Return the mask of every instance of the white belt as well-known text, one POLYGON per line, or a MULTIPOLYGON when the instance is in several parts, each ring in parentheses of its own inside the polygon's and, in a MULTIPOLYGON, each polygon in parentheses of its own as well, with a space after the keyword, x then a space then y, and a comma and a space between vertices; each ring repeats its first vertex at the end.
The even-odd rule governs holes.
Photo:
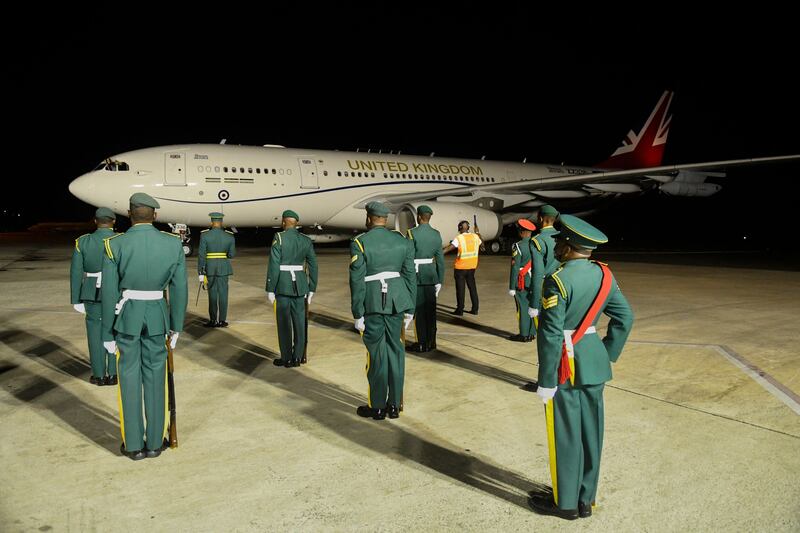
MULTIPOLYGON (((572 335, 576 330, 563 330, 564 337, 564 341, 567 351, 568 357, 573 360, 574 357, 574 346, 572 342, 572 335)), ((595 326, 591 326, 586 329, 585 334, 595 334, 596 330, 595 326)))
POLYGON ((119 314, 126 301, 131 300, 137 300, 150 301, 163 299, 163 291, 126 290, 128 289, 122 291, 122 297, 115 307, 115 315, 119 314))
POLYGON ((280 265, 280 271, 290 271, 292 281, 295 282, 296 280, 296 272, 303 270, 303 265, 280 265))
POLYGON ((367 276, 364 279, 365 282, 380 281, 381 285, 381 293, 388 293, 388 286, 386 282, 387 279, 398 278, 400 277, 400 272, 395 272, 386 271, 375 274, 367 276))
POLYGON ((426 259, 414 259, 415 266, 415 270, 418 274, 419 270, 419 265, 424 264, 433 264, 434 260, 433 258, 428 258, 426 259))
POLYGON ((102 276, 102 272, 86 272, 85 275, 88 279, 89 277, 93 278, 96 278, 96 288, 100 288, 101 286, 102 276))

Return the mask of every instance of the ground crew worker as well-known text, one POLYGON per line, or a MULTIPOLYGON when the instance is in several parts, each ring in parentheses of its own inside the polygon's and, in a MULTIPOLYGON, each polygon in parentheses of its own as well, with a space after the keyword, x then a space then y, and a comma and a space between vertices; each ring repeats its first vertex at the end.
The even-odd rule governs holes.
POLYGON ((228 277, 232 275, 233 271, 230 260, 236 255, 234 234, 223 227, 223 213, 213 212, 209 214, 211 221, 211 228, 201 231, 198 258, 198 266, 199 282, 207 288, 209 304, 209 321, 203 326, 208 327, 227 327, 228 287, 228 277))
POLYGON ((539 357, 538 388, 537 393, 545 403, 553 493, 531 494, 529 504, 534 511, 567 519, 590 516, 596 496, 604 429, 604 412, 603 393, 604 383, 612 378, 611 363, 618 359, 632 327, 633 313, 607 265, 589 260, 593 249, 607 241, 607 237, 599 230, 579 218, 563 214, 555 251, 563 266, 545 279, 537 345, 539 357), (595 329, 602 312, 611 318, 605 335, 602 340, 595 329))
POLYGON ((108 354, 103 346, 101 323, 102 308, 101 303, 102 267, 105 254, 104 239, 114 235, 115 214, 110 208, 100 207, 95 212, 95 222, 97 229, 93 233, 83 235, 76 239, 72 257, 70 272, 71 302, 75 310, 85 315, 89 355, 92 372, 89 382, 99 386, 117 384, 117 375, 116 358, 114 354, 108 354))
POLYGON ((457 303, 454 314, 458 316, 464 315, 464 290, 465 282, 469 289, 472 308, 469 313, 477 315, 479 306, 478 295, 474 276, 477 268, 479 251, 484 249, 477 225, 474 233, 469 233, 470 226, 467 220, 463 220, 458 225, 459 234, 444 248, 443 253, 447 253, 455 249, 457 250, 457 257, 454 264, 454 273, 457 303))
POLYGON ((417 227, 407 230, 407 237, 413 244, 415 254, 414 262, 417 282, 416 305, 414 316, 414 325, 417 342, 410 348, 417 352, 426 352, 436 348, 436 300, 441 289, 444 275, 444 265, 441 234, 429 224, 433 211, 428 205, 420 205, 417 209, 417 227))
POLYGON ((274 305, 281 358, 273 360, 274 365, 289 368, 300 365, 306 348, 307 339, 306 306, 310 304, 317 287, 318 269, 315 253, 311 239, 297 230, 299 215, 290 209, 282 213, 282 231, 275 234, 271 247, 270 258, 267 273, 266 289, 269 302, 274 305), (308 268, 308 275, 304 269, 306 264, 308 268))
POLYGON ((368 231, 357 236, 351 242, 350 274, 351 308, 357 330, 361 332, 368 354, 366 369, 368 382, 368 404, 357 408, 358 416, 382 420, 387 416, 398 419, 403 399, 405 351, 401 337, 401 327, 408 328, 412 320, 416 302, 417 278, 414 267, 414 248, 410 240, 405 239, 401 233, 386 229, 388 210, 381 202, 371 202, 366 205, 368 231))
POLYGON ((121 452, 134 460, 160 455, 168 428, 165 397, 167 386, 167 353, 165 339, 174 349, 183 326, 188 298, 184 251, 179 236, 156 229, 153 225, 159 203, 146 193, 135 193, 129 198, 129 215, 133 226, 126 232, 104 240, 106 253, 102 273, 102 325, 104 346, 109 353, 116 353, 119 372, 118 387, 122 441, 121 452), (169 305, 165 299, 164 292, 169 289, 169 305), (141 413, 144 404, 144 421, 141 413))
POLYGON ((519 333, 509 337, 509 340, 520 342, 531 342, 535 334, 532 317, 527 313, 528 303, 528 296, 531 285, 531 271, 532 265, 530 251, 530 237, 536 227, 532 222, 526 219, 519 219, 516 224, 521 240, 514 244, 512 248, 512 258, 509 287, 509 295, 515 299, 519 329, 519 333))
POLYGON ((532 262, 532 272, 531 289, 528 294, 529 298, 528 304, 528 314, 534 321, 535 327, 541 308, 542 285, 546 276, 551 274, 561 265, 555 255, 555 236, 558 232, 554 228, 554 224, 559 215, 558 211, 551 205, 542 205, 539 210, 537 217, 537 225, 539 229, 539 234, 531 238, 529 242, 530 253, 532 262))

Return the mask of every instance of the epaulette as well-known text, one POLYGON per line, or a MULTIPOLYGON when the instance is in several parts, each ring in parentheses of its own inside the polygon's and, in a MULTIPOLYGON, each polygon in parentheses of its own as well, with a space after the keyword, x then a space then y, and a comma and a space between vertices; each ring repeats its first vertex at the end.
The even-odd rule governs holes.
POLYGON ((411 228, 410 227, 407 231, 408 238, 411 240, 413 240, 413 236, 411 228))
POLYGON ((79 244, 79 240, 83 237, 84 237, 90 234, 84 234, 75 239, 75 248, 79 253, 80 251, 79 244))
POLYGON ((231 231, 227 230, 223 230, 227 233, 231 234, 232 235, 236 235, 231 231))
POLYGON ((541 246, 537 240, 536 237, 532 237, 531 240, 536 247, 539 252, 543 251, 542 250, 541 246))
POLYGON ((180 238, 182 237, 178 234, 172 233, 173 232, 159 231, 162 233, 166 235, 167 235, 181 239, 180 238))
POLYGON ((557 284, 560 292, 562 296, 566 301, 567 298, 567 293, 563 284, 563 283, 558 276, 558 273, 564 268, 561 267, 551 274, 551 276, 557 284))
POLYGON ((103 240, 105 249, 108 257, 113 260, 114 259, 112 249, 111 251, 110 242, 108 241, 125 234, 121 233, 116 233, 116 234, 103 240))
POLYGON ((273 242, 274 243, 276 237, 277 239, 279 244, 282 245, 282 239, 281 234, 284 232, 277 232, 274 237, 273 242))
POLYGON ((205 233, 205 232, 209 231, 210 228, 206 228, 208 229, 201 230, 201 233, 205 233))

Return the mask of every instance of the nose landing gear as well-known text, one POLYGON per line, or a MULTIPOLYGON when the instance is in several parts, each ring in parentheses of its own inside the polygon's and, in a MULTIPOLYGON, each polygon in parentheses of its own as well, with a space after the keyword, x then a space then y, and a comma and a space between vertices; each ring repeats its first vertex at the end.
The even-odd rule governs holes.
POLYGON ((186 224, 178 223, 173 224, 169 224, 172 233, 180 236, 184 253, 187 258, 192 255, 194 250, 191 241, 191 230, 186 224))

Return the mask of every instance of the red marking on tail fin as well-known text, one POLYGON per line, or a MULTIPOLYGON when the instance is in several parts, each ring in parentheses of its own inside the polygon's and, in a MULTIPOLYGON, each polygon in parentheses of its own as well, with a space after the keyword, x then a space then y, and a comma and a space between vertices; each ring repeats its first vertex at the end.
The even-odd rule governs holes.
POLYGON ((659 166, 661 164, 671 121, 671 116, 668 112, 674 93, 670 91, 665 91, 637 136, 631 129, 623 140, 622 145, 615 150, 609 158, 596 166, 601 168, 630 169, 659 166))

